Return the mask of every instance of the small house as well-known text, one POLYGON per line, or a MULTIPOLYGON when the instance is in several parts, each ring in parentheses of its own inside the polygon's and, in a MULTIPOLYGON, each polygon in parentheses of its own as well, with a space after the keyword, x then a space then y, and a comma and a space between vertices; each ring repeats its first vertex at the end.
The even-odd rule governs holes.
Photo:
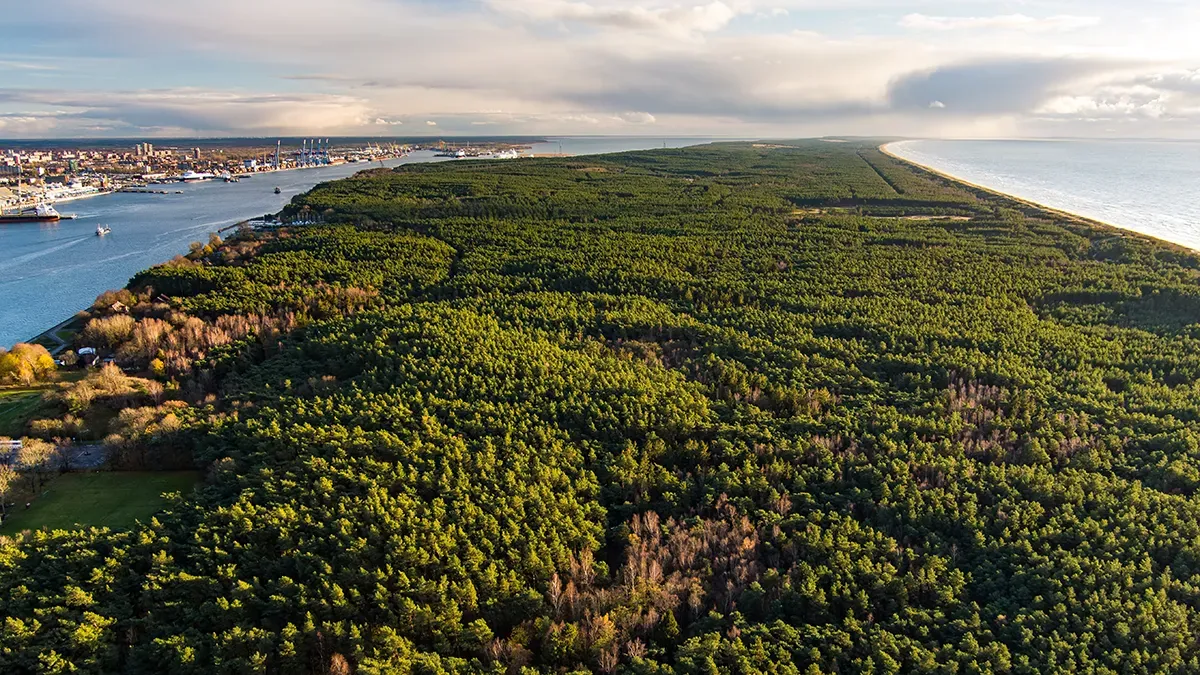
POLYGON ((77 354, 79 367, 93 367, 97 365, 99 361, 99 356, 96 349, 89 347, 79 348, 77 354))

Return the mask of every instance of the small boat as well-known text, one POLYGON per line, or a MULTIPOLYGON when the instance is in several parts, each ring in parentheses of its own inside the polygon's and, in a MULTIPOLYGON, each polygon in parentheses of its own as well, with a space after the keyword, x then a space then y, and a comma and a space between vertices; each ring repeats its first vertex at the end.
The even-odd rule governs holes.
POLYGON ((105 236, 111 233, 111 229, 106 225, 102 225, 97 227, 96 232, 96 236, 101 237, 105 236))
POLYGON ((274 192, 276 195, 281 194, 281 192, 282 192, 280 187, 275 187, 274 192))

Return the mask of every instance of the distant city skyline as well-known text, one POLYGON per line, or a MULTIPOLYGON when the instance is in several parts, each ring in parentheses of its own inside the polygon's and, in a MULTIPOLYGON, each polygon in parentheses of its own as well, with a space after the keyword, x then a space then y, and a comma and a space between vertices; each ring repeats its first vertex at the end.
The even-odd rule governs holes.
POLYGON ((54 3, 22 3, 18 11, 1 12, 6 41, 0 47, 0 138, 252 136, 655 135, 792 136, 839 134, 962 137, 1200 137, 1200 50, 1193 35, 1200 26, 1200 7, 1180 0, 1017 0, 340 0, 335 4, 316 0, 211 0, 200 5, 129 0, 59 0, 54 3))

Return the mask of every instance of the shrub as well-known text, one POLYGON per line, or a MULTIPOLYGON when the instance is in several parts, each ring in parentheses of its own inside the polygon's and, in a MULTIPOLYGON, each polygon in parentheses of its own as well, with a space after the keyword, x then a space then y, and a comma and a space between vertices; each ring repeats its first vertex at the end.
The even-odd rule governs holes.
POLYGON ((21 343, 14 346, 10 352, 0 352, 0 382, 28 385, 48 379, 57 369, 53 358, 45 347, 38 345, 21 343))
POLYGON ((126 342, 132 337, 136 322, 133 317, 121 314, 91 320, 85 327, 82 335, 85 342, 92 346, 115 348, 126 342))

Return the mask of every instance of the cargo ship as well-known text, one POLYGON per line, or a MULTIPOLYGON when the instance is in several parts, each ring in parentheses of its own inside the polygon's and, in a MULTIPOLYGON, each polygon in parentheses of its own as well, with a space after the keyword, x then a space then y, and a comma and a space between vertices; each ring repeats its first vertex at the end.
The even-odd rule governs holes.
MULTIPOLYGON (((6 211, 0 207, 0 224, 37 222, 42 223, 54 223, 60 221, 62 217, 51 204, 38 201, 35 206, 23 208, 19 206, 14 211, 6 211)), ((21 192, 21 171, 20 164, 17 164, 17 183, 16 192, 19 199, 21 192)))
POLYGON ((0 224, 15 223, 42 222, 57 222, 63 218, 50 204, 38 204, 35 206, 8 212, 0 212, 0 224))

